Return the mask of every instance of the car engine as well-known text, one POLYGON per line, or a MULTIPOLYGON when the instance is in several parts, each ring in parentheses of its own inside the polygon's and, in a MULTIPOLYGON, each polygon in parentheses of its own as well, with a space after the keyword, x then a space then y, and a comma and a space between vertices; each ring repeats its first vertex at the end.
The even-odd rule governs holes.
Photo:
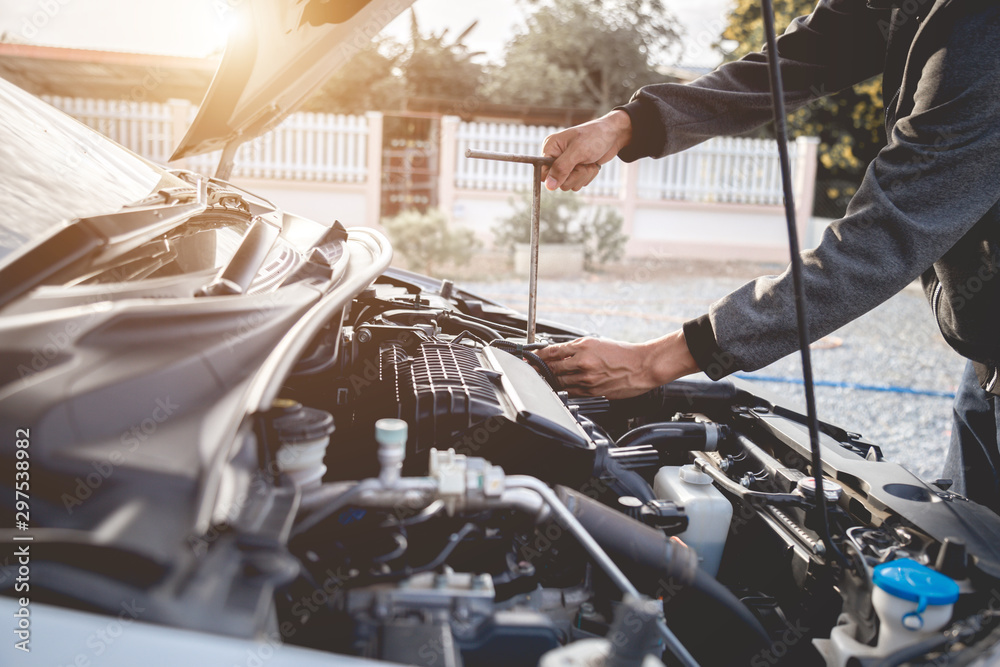
MULTIPOLYGON (((872 604, 872 570, 881 563, 905 557, 933 568, 967 587, 955 607, 949 638, 930 650, 957 662, 963 640, 995 630, 984 595, 1000 572, 1000 519, 938 485, 930 487, 882 457, 878 447, 831 425, 823 425, 831 530, 846 539, 842 562, 827 553, 815 521, 815 494, 802 418, 728 382, 680 381, 631 400, 570 399, 523 340, 523 320, 514 312, 458 291, 447 281, 435 286, 402 272, 382 279, 355 299, 337 341, 323 342, 337 354, 292 378, 271 422, 271 456, 279 460, 295 442, 274 426, 294 411, 317 413, 299 419, 331 424, 323 481, 301 487, 302 503, 288 547, 305 569, 276 599, 277 623, 297 629, 290 641, 320 649, 418 665, 640 664, 648 653, 683 665, 656 627, 662 613, 673 639, 699 664, 818 665, 880 659, 898 652, 879 646, 880 622, 872 604), (587 545, 591 539, 611 562, 611 567, 587 545)), ((578 333, 544 325, 539 332, 548 341, 571 340, 578 333)))
MULTIPOLYGON (((122 279, 115 272, 95 273, 89 283, 46 291, 15 304, 8 326, 11 369, 37 361, 37 340, 60 341, 60 354, 2 386, 2 417, 31 435, 32 603, 85 613, 70 626, 89 633, 94 614, 121 616, 123 600, 140 612, 143 625, 245 642, 253 665, 283 647, 335 663, 375 660, 424 666, 607 665, 813 665, 988 664, 999 641, 1000 517, 949 490, 947 479, 930 485, 883 457, 877 445, 832 424, 820 424, 826 515, 820 513, 805 417, 773 403, 738 381, 680 380, 632 399, 574 398, 564 392, 534 349, 584 334, 553 323, 538 322, 538 344, 527 344, 524 315, 444 282, 389 267, 389 245, 375 232, 285 217, 283 235, 270 252, 238 252, 223 274, 247 278, 228 287, 216 279, 219 270, 193 260, 212 256, 216 245, 255 245, 264 207, 216 184, 207 190, 211 207, 165 241, 184 250, 158 259, 159 276, 108 292, 122 279), (219 235, 236 222, 246 234, 219 235)), ((0 566, 5 596, 16 596, 16 564, 0 566)), ((3 505, 11 526, 16 506, 3 505)))

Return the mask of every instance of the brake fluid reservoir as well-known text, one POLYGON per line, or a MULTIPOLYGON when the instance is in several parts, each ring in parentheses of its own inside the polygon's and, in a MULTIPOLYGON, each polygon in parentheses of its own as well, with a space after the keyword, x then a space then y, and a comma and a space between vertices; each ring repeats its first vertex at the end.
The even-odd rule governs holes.
POLYGON ((906 558, 895 560, 875 566, 873 573, 872 603, 880 619, 880 626, 877 646, 881 655, 888 655, 901 648, 926 639, 943 628, 951 618, 954 604, 959 594, 959 586, 954 580, 911 559, 906 558))
POLYGON ((677 536, 698 553, 701 568, 714 577, 718 571, 726 541, 733 511, 732 506, 726 497, 713 485, 710 477, 692 465, 662 467, 654 478, 654 491, 657 498, 669 500, 683 506, 689 521, 688 528, 677 536))
POLYGON ((324 411, 303 406, 297 402, 286 399, 277 399, 272 406, 277 415, 272 422, 272 427, 276 433, 280 444, 276 456, 277 469, 294 484, 300 487, 310 487, 319 485, 327 469, 324 463, 325 454, 330 441, 330 436, 334 431, 334 423, 332 415, 324 411))

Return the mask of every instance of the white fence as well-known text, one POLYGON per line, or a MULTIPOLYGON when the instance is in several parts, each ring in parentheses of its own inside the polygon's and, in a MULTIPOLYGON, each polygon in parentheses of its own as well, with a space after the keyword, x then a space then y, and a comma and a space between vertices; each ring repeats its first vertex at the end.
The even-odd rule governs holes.
MULTIPOLYGON (((640 199, 722 203, 781 205, 782 189, 775 146, 772 140, 723 137, 710 140, 681 153, 659 160, 644 160, 639 164, 637 194, 640 199)), ((468 190, 511 191, 525 189, 531 184, 531 165, 496 161, 463 159, 467 148, 511 153, 538 154, 544 138, 559 128, 490 123, 461 123, 457 131, 455 187, 468 190)), ((604 165, 596 178, 586 189, 586 194, 598 197, 618 197, 622 187, 622 162, 615 160, 604 165)), ((793 172, 797 165, 797 147, 794 143, 789 146, 793 172)))
POLYGON ((173 115, 170 106, 166 104, 143 102, 136 103, 114 100, 42 96, 45 101, 136 153, 154 162, 166 163, 179 139, 173 132, 173 115))
MULTIPOLYGON (((290 116, 272 131, 240 146, 235 157, 233 176, 264 179, 348 183, 364 183, 366 179, 368 130, 367 119, 361 116, 307 113, 298 113, 290 116)), ((217 163, 221 152, 214 152, 191 159, 191 165, 197 165, 197 171, 211 171, 217 163)))
MULTIPOLYGON (((641 199, 770 205, 782 205, 783 197, 778 155, 773 140, 722 137, 713 139, 685 151, 659 160, 643 161, 638 169, 638 195, 641 199)), ((798 145, 790 142, 789 153, 793 175, 798 167, 798 145)))
MULTIPOLYGON (((596 180, 581 192, 587 204, 612 207, 621 211, 629 256, 662 255, 777 259, 787 256, 781 206, 783 196, 774 141, 720 137, 662 160, 643 160, 626 165, 616 159, 603 166, 596 180)), ((383 116, 374 112, 361 117, 303 113, 291 115, 273 131, 242 146, 235 157, 233 179, 252 179, 251 189, 309 218, 339 217, 354 224, 379 225, 381 215, 383 116)), ((441 119, 437 203, 453 223, 468 226, 488 239, 495 221, 509 215, 509 193, 530 187, 530 165, 464 158, 467 148, 538 155, 545 137, 559 128, 515 124, 465 122, 449 116, 441 119)), ((180 99, 163 104, 50 97, 47 101, 153 162, 165 163, 196 115, 196 107, 180 99)), ((801 137, 790 145, 798 217, 804 226, 811 214, 818 139, 801 137)), ((178 165, 205 174, 214 173, 219 153, 188 158, 178 165)))
MULTIPOLYGON (((560 128, 553 127, 471 122, 459 124, 456 139, 456 161, 455 186, 462 189, 481 190, 514 191, 529 188, 533 169, 530 165, 490 160, 464 159, 465 151, 469 148, 491 151, 533 155, 539 154, 544 138, 560 128)), ((594 196, 618 196, 620 189, 620 162, 616 160, 603 166, 598 176, 587 188, 587 194, 594 196)))
MULTIPOLYGON (((659 160, 644 160, 638 166, 636 196, 644 200, 781 205, 782 193, 777 154, 770 139, 716 138, 679 154, 659 160)), ((369 140, 380 142, 382 137, 371 137, 367 117, 297 112, 272 131, 240 147, 235 158, 234 176, 274 180, 364 184, 368 173, 369 140)), ((532 168, 524 164, 463 158, 466 148, 537 155, 545 137, 559 128, 515 124, 459 122, 453 147, 441 146, 456 153, 453 187, 466 190, 512 192, 529 187, 532 168)), ((141 155, 159 163, 166 163, 179 139, 174 105, 59 97, 47 97, 47 101, 141 155)), ((596 197, 619 197, 623 191, 623 165, 617 159, 605 165, 594 182, 587 187, 585 194, 596 197)), ((216 152, 187 159, 187 168, 211 174, 220 154, 216 152)), ((193 120, 196 108, 182 102, 181 115, 186 124, 193 120)), ((798 165, 797 144, 790 144, 793 173, 798 165)))
MULTIPOLYGON (((238 149, 234 162, 233 177, 339 183, 364 183, 367 175, 368 137, 367 117, 326 114, 298 113, 290 116, 273 131, 244 144, 238 149)), ((45 97, 46 101, 135 152, 155 162, 166 163, 181 138, 178 134, 173 104, 144 103, 59 97, 45 97)), ((220 156, 218 151, 186 159, 186 168, 203 173, 212 174, 220 156)), ((182 103, 180 109, 185 121, 182 131, 194 120, 196 107, 182 103)))

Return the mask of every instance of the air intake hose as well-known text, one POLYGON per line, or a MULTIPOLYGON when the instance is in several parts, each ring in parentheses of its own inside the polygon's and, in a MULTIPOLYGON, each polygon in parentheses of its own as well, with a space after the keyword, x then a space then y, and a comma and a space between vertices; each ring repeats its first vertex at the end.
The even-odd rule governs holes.
POLYGON ((679 587, 686 587, 709 599, 745 625, 766 645, 770 645, 770 638, 760 622, 733 593, 699 568, 697 554, 679 539, 668 537, 661 532, 645 525, 575 490, 559 485, 555 490, 559 498, 628 577, 656 585, 657 577, 679 587))

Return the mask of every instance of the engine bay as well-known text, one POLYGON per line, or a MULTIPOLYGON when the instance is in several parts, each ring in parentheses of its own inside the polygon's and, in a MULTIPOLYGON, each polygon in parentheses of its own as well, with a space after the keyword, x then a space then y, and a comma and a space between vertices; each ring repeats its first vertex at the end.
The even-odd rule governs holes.
MULTIPOLYGON (((316 341, 316 351, 286 383, 281 403, 258 422, 265 459, 277 461, 279 487, 303 471, 281 461, 309 438, 330 439, 319 474, 315 455, 287 545, 303 571, 276 592, 274 624, 297 629, 286 641, 322 650, 420 665, 640 664, 649 653, 669 664, 740 665, 900 664, 934 658, 936 664, 968 664, 979 656, 978 641, 997 630, 990 596, 1000 574, 1000 518, 948 490, 946 480, 930 486, 882 456, 877 446, 830 424, 821 427, 830 530, 843 546, 843 562, 828 554, 817 530, 815 491, 803 418, 731 382, 681 380, 639 397, 618 401, 570 398, 524 341, 524 321, 515 312, 426 278, 391 271, 353 301, 335 340, 316 341), (893 646, 872 601, 874 572, 893 561, 910 562, 944 576, 962 588, 945 627, 893 646), (924 653, 901 654, 919 643, 924 653)), ((580 333, 541 323, 539 337, 557 343, 580 333)))

